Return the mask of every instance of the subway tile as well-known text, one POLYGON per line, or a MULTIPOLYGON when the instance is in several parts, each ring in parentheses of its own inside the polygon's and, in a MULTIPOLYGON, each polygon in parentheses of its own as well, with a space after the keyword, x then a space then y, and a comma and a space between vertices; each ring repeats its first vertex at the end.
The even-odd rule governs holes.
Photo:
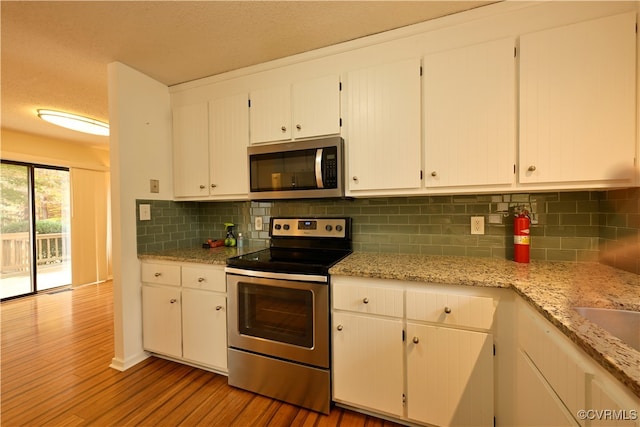
POLYGON ((577 250, 549 249, 547 251, 547 261, 577 261, 577 250))
POLYGON ((547 213, 577 213, 577 203, 574 201, 559 201, 557 202, 547 202, 547 213))

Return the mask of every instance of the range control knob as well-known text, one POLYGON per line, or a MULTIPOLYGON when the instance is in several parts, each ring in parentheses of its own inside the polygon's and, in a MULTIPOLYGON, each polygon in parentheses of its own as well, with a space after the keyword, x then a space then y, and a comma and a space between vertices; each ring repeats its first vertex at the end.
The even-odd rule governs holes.
POLYGON ((283 227, 284 230, 289 230, 290 228, 289 224, 284 224, 283 227))
POLYGON ((336 231, 341 232, 343 229, 342 225, 336 225, 336 231))
POLYGON ((274 227, 276 230, 280 230, 281 229, 281 225, 279 224, 275 224, 274 227))
POLYGON ((333 227, 330 225, 326 225, 325 229, 329 232, 332 231, 333 227))

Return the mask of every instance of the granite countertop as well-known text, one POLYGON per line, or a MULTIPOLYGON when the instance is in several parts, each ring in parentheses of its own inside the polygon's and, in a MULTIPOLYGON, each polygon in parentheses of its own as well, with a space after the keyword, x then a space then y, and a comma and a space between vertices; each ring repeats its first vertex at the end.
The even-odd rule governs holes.
MULTIPOLYGON (((640 276, 597 263, 537 262, 522 264, 500 259, 366 253, 355 252, 330 269, 330 274, 444 284, 504 288, 511 288, 596 361, 630 389, 635 394, 640 397, 640 352, 628 346, 612 335, 576 313, 572 307, 581 306, 611 308, 640 311, 640 276)), ((225 265, 228 258, 244 253, 254 252, 265 247, 246 247, 242 249, 220 247, 209 249, 193 248, 172 250, 138 255, 140 260, 156 260, 225 265)))
POLYGON ((500 259, 364 253, 356 252, 343 260, 330 270, 331 275, 339 275, 459 285, 506 288, 511 288, 596 361, 630 389, 635 394, 640 397, 640 352, 627 345, 611 334, 585 319, 574 311, 573 307, 582 306, 640 311, 640 276, 597 263, 541 262, 522 264, 500 259))
POLYGON ((226 247, 222 246, 214 248, 181 248, 148 253, 138 255, 139 260, 156 260, 180 262, 197 263, 219 265, 226 266, 226 259, 246 253, 254 252, 265 248, 264 246, 260 247, 249 246, 240 249, 236 247, 226 247))

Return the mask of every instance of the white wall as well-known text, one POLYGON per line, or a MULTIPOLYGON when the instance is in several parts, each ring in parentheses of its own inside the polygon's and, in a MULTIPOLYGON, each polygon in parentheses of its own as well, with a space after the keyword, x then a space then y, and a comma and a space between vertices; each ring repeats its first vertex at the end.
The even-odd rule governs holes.
POLYGON ((140 269, 136 247, 136 199, 172 199, 171 137, 172 133, 170 101, 168 90, 166 86, 117 61, 108 65, 110 140, 113 264, 115 353, 111 366, 116 369, 124 370, 149 356, 143 351, 142 338, 140 269), (150 193, 149 179, 158 179, 160 183, 160 193, 150 193))

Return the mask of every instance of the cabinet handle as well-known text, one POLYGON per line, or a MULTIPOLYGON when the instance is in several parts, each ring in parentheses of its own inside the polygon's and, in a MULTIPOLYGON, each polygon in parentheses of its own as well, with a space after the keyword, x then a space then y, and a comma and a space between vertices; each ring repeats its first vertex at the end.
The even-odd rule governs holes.
POLYGON ((452 311, 450 307, 446 306, 445 305, 444 312, 444 313, 448 314, 452 312, 450 311, 452 311))
POLYGON ((431 174, 432 177, 436 177, 437 176, 437 172, 436 171, 432 171, 431 174))
POLYGON ((216 311, 219 311, 223 309, 224 308, 220 305, 219 305, 215 307, 216 311))
POLYGON ((418 344, 419 342, 419 338, 417 337, 413 337, 412 343, 413 342, 414 344, 418 344))
POLYGON ((353 176, 352 179, 355 183, 356 182, 358 181, 358 177, 357 176, 353 176))
POLYGON ((297 123, 296 128, 299 132, 300 131, 302 127, 300 126, 302 125, 298 124, 297 123))
POLYGON ((177 302, 177 299, 172 299, 171 298, 170 303, 173 304, 177 302))
POLYGON ((361 301, 365 304, 368 304, 369 303, 369 299, 366 297, 361 301))
POLYGON ((163 273, 157 272, 154 274, 154 277, 160 277, 162 274, 163 273))
POLYGON ((198 283, 199 281, 200 283, 205 281, 206 279, 203 277, 199 277, 198 279, 198 283))
POLYGON ((218 186, 215 184, 211 184, 211 188, 215 188, 218 186))
POLYGON ((204 189, 205 187, 205 185, 200 185, 199 187, 200 189, 204 189))
POLYGON ((281 130, 284 134, 287 130, 288 129, 284 126, 283 127, 282 125, 281 130))
POLYGON ((536 170, 536 166, 532 165, 528 167, 528 171, 531 172, 535 171, 536 170))
POLYGON ((343 329, 343 325, 338 325, 337 328, 338 331, 342 331, 343 329))

